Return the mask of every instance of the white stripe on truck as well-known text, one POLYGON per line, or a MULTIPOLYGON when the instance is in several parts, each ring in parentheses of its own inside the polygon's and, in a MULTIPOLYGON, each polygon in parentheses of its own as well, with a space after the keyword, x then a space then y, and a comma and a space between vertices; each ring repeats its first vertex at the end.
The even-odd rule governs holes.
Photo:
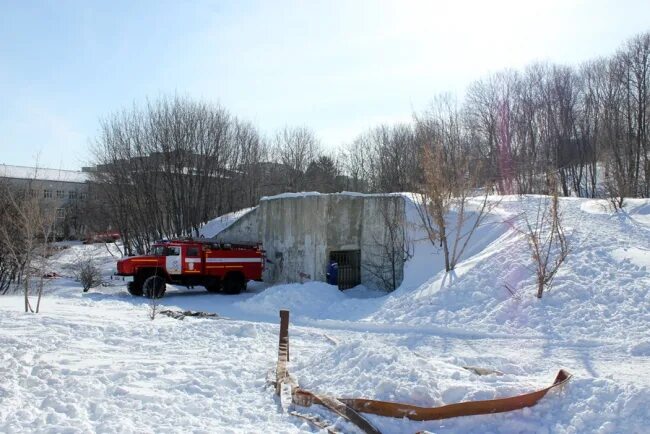
POLYGON ((247 263, 251 263, 262 262, 262 258, 206 258, 206 262, 209 263, 240 263, 242 262, 247 263))

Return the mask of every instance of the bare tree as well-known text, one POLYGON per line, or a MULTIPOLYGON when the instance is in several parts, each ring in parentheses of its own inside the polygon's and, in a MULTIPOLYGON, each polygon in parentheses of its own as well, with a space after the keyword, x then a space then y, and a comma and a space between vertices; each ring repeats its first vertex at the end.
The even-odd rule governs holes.
POLYGON ((286 191, 304 191, 306 184, 305 174, 310 164, 316 160, 320 153, 320 144, 312 130, 305 127, 298 127, 294 128, 286 127, 276 133, 273 141, 272 152, 276 161, 285 166, 286 191))
POLYGON ((9 210, 0 226, 0 241, 7 256, 12 263, 19 264, 18 279, 21 283, 23 288, 25 312, 39 312, 42 295, 44 287, 47 259, 50 254, 50 244, 52 240, 56 218, 56 209, 42 202, 35 191, 31 187, 32 182, 29 182, 24 189, 13 186, 6 186, 0 192, 3 201, 9 210), (34 308, 30 301, 30 291, 36 286, 37 296, 36 306, 34 308))
POLYGON ((154 321, 159 312, 160 314, 160 301, 158 297, 149 297, 147 307, 147 314, 150 320, 154 321))
POLYGON ((110 226, 119 229, 127 254, 146 251, 153 240, 182 236, 198 236, 199 227, 211 218, 253 204, 258 199, 260 179, 259 175, 260 161, 267 154, 255 128, 249 123, 238 120, 221 107, 178 97, 150 101, 144 108, 135 107, 131 110, 116 114, 101 123, 100 134, 94 142, 95 169, 91 188, 93 205, 97 205, 98 213, 110 216, 104 227, 110 226))
POLYGON ((340 173, 334 158, 324 155, 322 155, 310 163, 305 173, 305 181, 308 190, 318 191, 322 193, 331 193, 340 191, 337 179, 340 173))
POLYGON ((348 149, 346 155, 346 170, 356 186, 362 187, 358 190, 366 190, 380 192, 400 192, 413 191, 420 182, 421 170, 418 162, 419 150, 419 143, 414 128, 407 124, 398 124, 393 126, 381 125, 359 136, 348 149))
POLYGON ((472 162, 472 173, 477 185, 494 185, 501 194, 548 194, 549 174, 556 176, 562 196, 598 197, 605 195, 623 197, 649 197, 650 190, 650 33, 646 32, 627 40, 613 56, 594 60, 577 67, 539 62, 527 66, 523 71, 503 70, 471 83, 456 115, 449 116, 439 98, 428 112, 434 117, 418 115, 412 125, 381 125, 358 137, 349 148, 345 167, 346 173, 369 191, 382 192, 413 190, 424 182, 419 156, 422 144, 443 146, 445 160, 449 158, 448 146, 442 138, 453 139, 453 127, 461 132, 463 151, 472 162), (423 120, 426 125, 446 125, 433 141, 422 127, 423 120), (608 172, 608 185, 603 185, 603 167, 608 172))
POLYGON ((453 270, 462 256, 477 228, 485 222, 490 210, 496 203, 488 200, 489 188, 480 188, 480 179, 475 175, 481 173, 480 161, 473 161, 467 150, 468 144, 460 122, 459 114, 452 100, 447 96, 434 101, 429 112, 417 118, 419 135, 423 141, 421 162, 424 174, 417 207, 422 223, 430 241, 434 246, 438 245, 443 249, 446 271, 453 270))
POLYGON ((379 206, 383 228, 382 233, 373 235, 373 260, 364 265, 365 270, 378 282, 383 290, 390 292, 396 290, 403 278, 403 266, 413 255, 413 245, 407 234, 404 208, 399 206, 392 200, 382 200, 379 206))
POLYGON ((15 234, 11 237, 6 237, 5 234, 12 234, 11 229, 16 218, 16 212, 10 205, 10 199, 7 195, 7 189, 10 188, 6 183, 0 181, 0 294, 5 294, 11 290, 15 281, 19 278, 22 265, 21 257, 17 258, 13 253, 13 247, 15 243, 19 242, 19 234, 15 234))
POLYGON ((621 173, 618 166, 610 161, 608 161, 605 166, 605 172, 604 187, 605 195, 613 210, 617 212, 621 210, 624 206, 626 197, 631 197, 632 186, 630 184, 630 179, 625 174, 621 173))
POLYGON ((525 234, 530 248, 535 270, 537 287, 536 298, 542 298, 544 291, 548 289, 561 266, 569 253, 569 244, 563 227, 561 214, 559 208, 559 199, 556 185, 549 185, 552 192, 551 197, 540 197, 533 219, 528 214, 524 214, 525 228, 525 234))

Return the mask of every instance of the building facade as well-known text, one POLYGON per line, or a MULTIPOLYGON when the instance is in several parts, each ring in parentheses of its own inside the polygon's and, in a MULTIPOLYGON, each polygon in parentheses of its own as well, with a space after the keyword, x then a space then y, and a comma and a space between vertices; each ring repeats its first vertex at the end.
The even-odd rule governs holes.
POLYGON ((39 199, 44 206, 51 207, 56 210, 56 218, 55 231, 56 237, 64 239, 79 238, 83 236, 79 214, 82 204, 86 201, 88 193, 88 174, 80 171, 40 168, 0 164, 0 181, 4 181, 10 188, 14 188, 39 199))

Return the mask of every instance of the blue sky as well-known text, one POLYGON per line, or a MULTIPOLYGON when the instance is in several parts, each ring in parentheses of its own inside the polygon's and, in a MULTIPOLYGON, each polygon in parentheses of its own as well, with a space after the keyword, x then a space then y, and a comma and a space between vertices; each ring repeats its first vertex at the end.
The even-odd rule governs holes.
POLYGON ((613 53, 627 37, 650 29, 650 1, 594 0, 409 2, 363 1, 185 1, 0 1, 0 163, 39 166, 74 169, 90 162, 88 143, 98 132, 98 121, 109 114, 163 94, 180 94, 221 104, 237 116, 252 121, 266 135, 285 125, 310 126, 328 149, 340 146, 377 123, 408 120, 414 110, 423 110, 435 94, 448 91, 460 95, 471 81, 503 68, 519 68, 537 59, 572 64, 613 53))

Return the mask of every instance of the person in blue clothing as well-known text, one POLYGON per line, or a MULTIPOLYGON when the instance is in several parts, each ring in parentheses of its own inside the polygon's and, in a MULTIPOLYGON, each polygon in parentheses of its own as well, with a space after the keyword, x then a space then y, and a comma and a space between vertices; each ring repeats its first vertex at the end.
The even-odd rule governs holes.
POLYGON ((331 284, 332 285, 338 285, 338 263, 332 259, 331 259, 329 264, 328 267, 326 275, 327 279, 327 283, 331 284))

